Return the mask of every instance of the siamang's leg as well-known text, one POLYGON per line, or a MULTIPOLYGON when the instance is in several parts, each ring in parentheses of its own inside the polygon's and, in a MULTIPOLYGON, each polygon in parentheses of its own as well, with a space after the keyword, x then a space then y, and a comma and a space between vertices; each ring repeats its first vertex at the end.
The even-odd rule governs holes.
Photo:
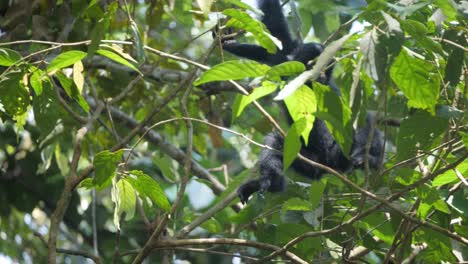
MULTIPOLYGON (((372 130, 372 118, 369 114, 367 118, 367 123, 366 127, 362 128, 358 128, 353 138, 353 142, 350 157, 353 167, 358 168, 364 167, 366 156, 366 144, 368 140, 370 133, 372 130)), ((370 168, 374 169, 378 169, 382 163, 383 157, 383 149, 382 134, 380 130, 374 127, 373 131, 372 140, 370 145, 369 154, 367 158, 368 162, 370 168)))
POLYGON ((260 179, 252 180, 240 186, 238 192, 242 203, 246 203, 250 195, 258 191, 280 192, 284 190, 286 183, 283 173, 282 150, 283 152, 283 138, 277 133, 274 132, 269 134, 265 137, 265 145, 269 146, 274 149, 279 150, 277 151, 267 149, 263 149, 260 155, 258 163, 259 167, 260 179))
POLYGON ((283 55, 279 53, 273 54, 268 53, 267 50, 260 46, 251 44, 241 44, 234 41, 231 41, 223 43, 223 49, 237 56, 242 57, 270 65, 276 65, 281 63, 287 61, 287 58, 283 55))
MULTIPOLYGON (((340 147, 335 141, 332 136, 324 121, 320 119, 316 118, 311 133, 309 134, 308 145, 302 147, 301 154, 309 159, 340 171, 346 171, 350 166, 349 161, 343 154, 340 147)), ((292 165, 294 169, 309 178, 316 180, 320 179, 325 172, 317 167, 298 159, 296 159, 292 165)))
POLYGON ((283 54, 290 54, 294 49, 297 45, 293 40, 290 34, 287 24, 286 20, 283 14, 281 5, 279 0, 259 0, 258 3, 259 8, 263 11, 264 15, 262 21, 267 27, 271 34, 277 38, 282 42, 283 46, 283 54))

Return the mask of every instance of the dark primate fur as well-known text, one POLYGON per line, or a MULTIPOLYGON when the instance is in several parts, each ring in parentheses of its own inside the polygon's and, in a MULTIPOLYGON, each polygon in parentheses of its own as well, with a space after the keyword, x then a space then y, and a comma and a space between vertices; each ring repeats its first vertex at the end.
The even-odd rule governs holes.
MULTIPOLYGON (((325 47, 318 43, 303 43, 293 40, 288 29, 279 0, 259 0, 258 4, 264 15, 262 21, 267 27, 271 34, 282 41, 283 49, 274 54, 270 54, 261 46, 250 44, 241 44, 232 39, 223 42, 223 49, 235 55, 270 65, 276 65, 290 60, 299 61, 305 64, 319 56, 325 47)), ((342 172, 355 168, 363 168, 365 160, 365 146, 371 130, 372 118, 368 115, 366 127, 357 129, 354 133, 350 156, 346 158, 323 121, 316 117, 308 142, 308 146, 303 145, 300 153, 310 159, 342 172)), ((260 175, 259 179, 252 180, 242 185, 238 190, 241 202, 245 203, 252 194, 258 191, 280 192, 284 190, 286 181, 283 172, 282 154, 263 148, 258 161, 260 175)), ((382 135, 378 129, 374 129, 368 160, 370 168, 375 169, 379 167, 382 162, 383 152, 382 135)), ((300 160, 296 159, 291 166, 306 177, 317 180, 321 178, 324 171, 317 168, 300 160)), ((276 132, 272 132, 265 137, 265 144, 277 150, 283 151, 283 137, 276 132)), ((340 95, 339 89, 330 82, 332 71, 331 66, 323 78, 318 80, 325 84, 330 85, 333 91, 340 95)), ((291 116, 287 118, 292 122, 291 116)))

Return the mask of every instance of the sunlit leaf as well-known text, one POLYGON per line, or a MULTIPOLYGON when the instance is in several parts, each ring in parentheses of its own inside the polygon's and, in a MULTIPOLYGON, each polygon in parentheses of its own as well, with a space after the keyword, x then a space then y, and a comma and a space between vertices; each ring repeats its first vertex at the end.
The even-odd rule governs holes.
POLYGON ((12 65, 19 61, 22 57, 21 56, 17 51, 6 48, 0 48, 0 66, 7 66, 7 67, 12 65))
POLYGON ((235 60, 233 61, 227 61, 223 63, 216 65, 210 69, 204 72, 193 84, 197 86, 204 83, 215 81, 237 80, 246 78, 251 77, 255 77, 264 76, 270 68, 269 66, 253 61, 247 60, 235 60))
POLYGON ((240 116, 246 106, 253 102, 253 101, 263 97, 270 94, 276 90, 277 86, 276 84, 268 81, 264 81, 260 87, 256 87, 252 92, 252 93, 247 96, 242 95, 238 95, 238 97, 236 97, 236 101, 233 105, 232 114, 234 119, 240 116))
POLYGON ((131 63, 126 59, 115 53, 111 51, 102 49, 100 49, 95 52, 98 54, 108 58, 116 62, 126 66, 132 69, 141 74, 141 72, 131 63))
POLYGON ((440 86, 440 79, 435 65, 429 63, 417 58, 411 56, 405 51, 403 49, 391 67, 390 72, 391 77, 398 87, 405 95, 409 99, 408 106, 417 108, 428 109, 433 109, 439 96, 440 86))
POLYGON ((287 134, 284 140, 283 165, 283 170, 286 171, 296 158, 297 155, 302 147, 300 138, 302 133, 305 129, 307 124, 305 118, 303 118, 293 123, 289 129, 287 134))
POLYGON ((277 49, 276 46, 279 46, 282 50, 282 43, 274 37, 265 31, 266 28, 261 22, 254 19, 243 11, 236 9, 227 9, 222 12, 231 18, 226 24, 227 27, 232 27, 245 30, 248 32, 252 33, 255 38, 259 43, 263 47, 270 53, 276 53, 277 49))
POLYGON ((295 122, 304 119, 305 123, 305 127, 301 131, 301 135, 306 145, 308 144, 308 140, 310 132, 312 129, 315 119, 315 113, 317 109, 317 101, 316 96, 313 90, 307 86, 303 85, 298 89, 290 96, 285 99, 284 102, 293 121, 295 122))
POLYGON ((135 191, 130 183, 124 178, 118 181, 115 186, 112 190, 112 199, 115 204, 114 217, 114 223, 117 228, 120 229, 120 218, 123 212, 125 215, 125 220, 130 220, 134 215, 136 204, 136 196, 135 191))
POLYGON ((85 56, 86 57, 87 53, 81 51, 75 50, 66 52, 60 54, 51 61, 47 68, 47 72, 52 72, 69 66, 72 65, 78 61, 82 60, 85 56))
POLYGON ((290 199, 283 204, 282 209, 283 210, 288 211, 286 210, 295 211, 310 211, 312 208, 311 204, 307 201, 297 198, 293 198, 291 199, 290 199))
POLYGON ((79 93, 81 94, 83 89, 84 83, 83 69, 84 69, 83 65, 81 61, 77 61, 73 66, 73 79, 75 84, 77 88, 79 93))

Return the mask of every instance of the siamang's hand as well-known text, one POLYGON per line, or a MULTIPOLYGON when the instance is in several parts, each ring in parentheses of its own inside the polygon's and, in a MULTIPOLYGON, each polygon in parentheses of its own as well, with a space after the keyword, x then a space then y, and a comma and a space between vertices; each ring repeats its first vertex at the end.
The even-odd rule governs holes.
POLYGON ((222 29, 222 32, 221 31, 218 25, 217 25, 213 28, 212 33, 212 35, 213 39, 217 39, 220 32, 223 34, 221 36, 221 43, 224 44, 229 44, 238 42, 234 39, 235 34, 236 35, 233 29, 231 28, 226 28, 226 27, 222 29))

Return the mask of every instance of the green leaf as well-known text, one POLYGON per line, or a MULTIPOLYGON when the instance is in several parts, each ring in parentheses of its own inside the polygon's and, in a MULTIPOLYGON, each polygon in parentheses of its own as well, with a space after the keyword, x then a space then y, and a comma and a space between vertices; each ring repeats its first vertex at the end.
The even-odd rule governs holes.
POLYGON ((214 234, 218 234, 223 232, 223 228, 221 224, 215 219, 214 218, 210 218, 201 225, 202 228, 206 229, 209 233, 214 234))
POLYGON ((134 215, 136 203, 136 196, 135 191, 130 183, 124 178, 121 178, 116 184, 112 191, 112 200, 115 204, 114 217, 114 223, 119 230, 120 228, 120 217, 122 213, 125 213, 125 220, 130 220, 134 215))
POLYGON ((100 49, 95 52, 98 54, 104 56, 116 62, 126 66, 134 70, 140 74, 142 74, 137 68, 126 59, 115 53, 111 51, 102 49, 100 49))
POLYGON ((468 147, 468 133, 466 133, 460 132, 460 134, 462 137, 463 144, 464 144, 467 149, 468 147))
POLYGON ((370 232, 377 237, 386 243, 391 245, 395 234, 395 231, 391 221, 386 218, 385 214, 373 214, 364 218, 357 223, 358 226, 363 229, 364 232, 370 232))
POLYGON ((289 61, 274 66, 267 72, 267 76, 271 77, 276 78, 284 76, 290 76, 301 73, 306 70, 306 68, 304 64, 300 62, 296 61, 289 61))
POLYGON ((254 19, 243 11, 236 9, 226 9, 222 13, 232 18, 226 23, 226 27, 232 27, 245 30, 246 31, 252 33, 254 37, 262 47, 266 49, 268 53, 272 53, 273 54, 277 52, 277 48, 275 42, 282 47, 281 43, 269 33, 265 32, 266 26, 262 23, 254 19))
POLYGON ((23 78, 24 74, 19 72, 15 72, 13 73, 9 73, 0 80, 0 102, 3 106, 3 108, 8 115, 15 116, 19 116, 25 113, 30 103, 30 97, 29 93, 24 84, 23 78))
POLYGON ((284 142, 283 165, 283 170, 286 171, 296 158, 296 157, 299 152, 301 148, 301 143, 300 138, 301 134, 306 127, 307 123, 304 117, 303 118, 293 123, 288 132, 285 138, 284 142))
POLYGON ((269 66, 253 61, 247 60, 236 60, 232 61, 227 61, 217 65, 206 71, 194 82, 195 87, 196 86, 209 82, 216 81, 237 80, 246 78, 251 77, 255 77, 264 76, 270 68, 269 66))
POLYGON ((351 121, 351 111, 348 105, 344 103, 342 99, 336 93, 332 91, 330 87, 329 87, 316 82, 313 85, 317 98, 317 102, 318 106, 315 115, 324 121, 334 138, 340 146, 346 156, 349 154, 353 138, 353 131, 351 121))
POLYGON ((68 175, 70 169, 68 164, 68 160, 66 156, 61 152, 60 144, 56 144, 55 148, 55 152, 54 152, 56 163, 62 175, 68 175))
POLYGON ((434 187, 438 187, 447 184, 455 183, 460 181, 458 177, 457 178, 457 173, 459 173, 460 177, 466 177, 467 174, 468 176, 468 161, 467 161, 460 163, 455 169, 446 171, 442 174, 437 176, 432 182, 432 186, 434 187))
POLYGON ((298 198, 293 198, 288 200, 283 204, 282 209, 284 211, 308 211, 312 210, 312 206, 311 205, 308 201, 298 198))
POLYGON ((173 181, 177 181, 176 180, 173 170, 172 169, 171 161, 173 161, 168 157, 164 155, 159 155, 155 154, 152 159, 153 163, 159 168, 163 176, 173 181))
POLYGON ((133 64, 137 64, 139 62, 136 60, 129 54, 124 51, 123 48, 115 44, 110 45, 102 44, 100 46, 103 50, 107 50, 117 54, 129 62, 133 64))
MULTIPOLYGON (((41 95, 36 96, 32 102, 34 113, 34 117, 38 128, 40 132, 40 139, 43 139, 49 136, 54 130, 59 120, 63 120, 68 114, 63 108, 60 103, 55 92, 51 87, 51 82, 47 80, 43 83, 44 89, 41 95)), ((48 78, 48 75, 43 76, 48 78)))
POLYGON ((440 44, 436 42, 427 36, 428 34, 428 30, 424 24, 414 20, 409 19, 402 21, 402 27, 404 31, 411 35, 421 46, 433 52, 436 52, 440 54, 443 54, 443 52, 440 44))
POLYGON ((106 150, 98 153, 94 158, 93 162, 95 169, 95 176, 93 182, 94 185, 100 190, 104 189, 110 184, 112 179, 116 174, 117 167, 117 163, 120 162, 123 156, 123 150, 120 150, 113 152, 106 150))
POLYGON ((169 212, 171 207, 169 202, 164 192, 157 182, 153 178, 146 174, 141 171, 136 170, 132 170, 127 173, 135 177, 128 177, 127 179, 129 183, 133 186, 138 193, 140 197, 144 198, 148 198, 154 203, 162 209, 167 212, 169 212))
POLYGON ((80 51, 75 50, 66 52, 60 54, 51 61, 47 68, 47 72, 51 72, 70 66, 86 57, 87 53, 80 51))
POLYGON ((468 217, 468 210, 467 195, 465 192, 458 191, 453 194, 453 199, 449 199, 447 202, 450 206, 456 210, 465 217, 468 217))
POLYGON ((295 122, 305 118, 306 125, 303 129, 301 135, 306 145, 308 144, 308 138, 313 126, 315 119, 315 114, 317 107, 317 101, 315 92, 305 84, 298 89, 291 95, 287 97, 284 101, 290 115, 294 123, 295 122))
POLYGON ((140 65, 144 63, 145 62, 145 58, 144 45, 143 40, 142 42, 140 31, 137 24, 136 24, 134 20, 131 20, 131 30, 133 38, 135 45, 133 45, 133 49, 134 48, 137 60, 140 65))
POLYGON ((97 23, 95 27, 93 29, 91 33, 91 42, 88 48, 88 54, 91 59, 94 55, 99 46, 102 39, 105 38, 105 35, 108 31, 110 24, 110 23, 115 16, 115 14, 118 8, 118 2, 112 2, 107 6, 106 11, 103 16, 97 23))
POLYGON ((83 188, 88 190, 93 188, 95 187, 93 183, 93 179, 91 178, 87 178, 80 182, 80 183, 78 187, 79 188, 83 188))
POLYGON ((323 178, 319 181, 313 181, 309 189, 310 198, 310 202, 312 206, 312 210, 316 209, 320 203, 322 196, 326 186, 327 181, 326 178, 323 178))
POLYGON ((30 70, 32 73, 30 79, 30 84, 33 89, 36 96, 40 96, 42 94, 43 88, 43 80, 47 80, 48 78, 48 76, 41 70, 40 69, 33 66, 32 67, 31 65, 30 70))
POLYGON ((456 5, 456 3, 450 0, 434 0, 434 4, 441 9, 444 15, 446 16, 449 21, 456 20, 457 15, 458 13, 456 7, 454 4, 456 5))
POLYGON ((349 34, 344 36, 339 39, 334 41, 325 48, 316 59, 316 62, 311 70, 306 71, 302 73, 293 80, 286 85, 278 94, 273 100, 284 100, 292 94, 298 89, 305 84, 310 81, 315 81, 330 63, 335 55, 341 48, 344 43, 352 36, 349 34))
POLYGON ((19 53, 14 50, 13 50, 6 48, 0 48, 0 66, 4 66, 8 67, 13 65, 17 62, 22 59, 22 57, 19 53))
POLYGON ((444 132, 447 127, 448 122, 447 119, 436 116, 432 116, 426 112, 417 112, 417 113, 401 122, 400 129, 397 139, 397 160, 404 160, 412 157, 416 154, 418 150, 429 150, 437 138, 444 132))
POLYGON ((268 81, 264 81, 263 83, 262 81, 262 86, 258 87, 255 88, 252 93, 247 96, 242 95, 238 95, 239 100, 236 97, 236 101, 233 105, 232 114, 233 120, 241 115, 246 106, 253 102, 253 101, 263 97, 270 94, 275 91, 277 86, 275 83, 268 81))
POLYGON ((402 50, 391 67, 390 72, 391 78, 408 99, 408 106, 412 107, 432 110, 437 102, 440 90, 440 82, 439 75, 435 66, 429 63, 411 56, 404 50, 402 50))
POLYGON ((81 106, 84 111, 88 113, 89 111, 89 106, 88 104, 75 84, 72 80, 67 77, 61 72, 56 72, 54 76, 58 79, 62 87, 65 91, 69 97, 75 99, 77 103, 81 106))

